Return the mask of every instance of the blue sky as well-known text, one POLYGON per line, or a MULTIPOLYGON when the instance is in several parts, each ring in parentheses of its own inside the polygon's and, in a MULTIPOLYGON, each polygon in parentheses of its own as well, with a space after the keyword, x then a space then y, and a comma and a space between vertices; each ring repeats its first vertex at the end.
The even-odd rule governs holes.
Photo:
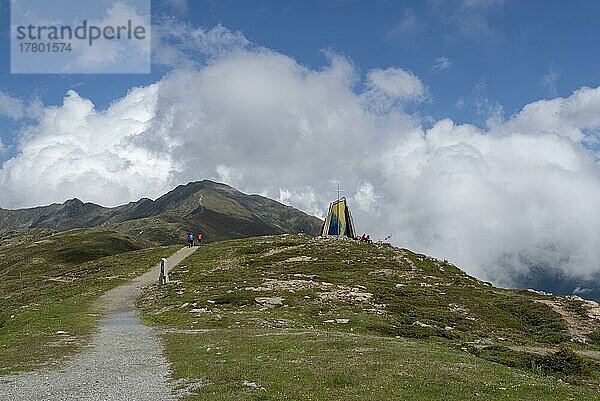
POLYGON ((347 56, 363 71, 382 66, 400 66, 418 75, 430 89, 432 100, 424 109, 435 118, 449 116, 459 121, 480 123, 484 120, 472 103, 478 98, 487 98, 490 103, 499 103, 509 115, 535 99, 565 95, 582 86, 597 86, 600 79, 598 68, 600 57, 595 40, 600 34, 597 18, 600 13, 600 3, 587 1, 482 1, 470 11, 461 11, 461 1, 292 1, 283 6, 277 1, 242 2, 228 1, 198 1, 190 3, 188 20, 208 26, 220 23, 233 30, 241 30, 250 40, 294 57, 301 63, 317 68, 325 63, 319 49, 332 49, 347 56), (544 76, 553 71, 557 73, 556 92, 542 84, 544 76), (440 57, 448 57, 452 63, 450 68, 440 72, 432 67, 440 57), (455 105, 461 98, 467 103, 461 108, 455 105))
MULTIPOLYGON (((155 28, 152 74, 120 74, 10 75, 8 57, 0 58, 0 144, 0 208, 18 208, 63 201, 72 197, 111 206, 147 197, 156 198, 181 183, 208 178, 229 184, 245 192, 262 194, 318 216, 324 212, 338 183, 345 187, 359 230, 383 238, 393 233, 393 243, 456 262, 472 274, 498 284, 513 285, 540 268, 550 277, 568 277, 561 291, 586 293, 586 280, 600 280, 600 209, 600 55, 598 48, 600 3, 589 1, 434 0, 422 1, 250 1, 156 0, 151 3, 155 28)), ((0 0, 0 51, 8 55, 9 1, 0 0)))

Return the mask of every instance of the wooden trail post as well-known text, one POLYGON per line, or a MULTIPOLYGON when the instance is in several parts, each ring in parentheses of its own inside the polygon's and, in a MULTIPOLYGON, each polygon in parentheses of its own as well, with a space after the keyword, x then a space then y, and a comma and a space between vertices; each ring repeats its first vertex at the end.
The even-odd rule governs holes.
POLYGON ((161 258, 160 266, 159 285, 167 284, 168 280, 168 274, 167 259, 165 258, 161 258))

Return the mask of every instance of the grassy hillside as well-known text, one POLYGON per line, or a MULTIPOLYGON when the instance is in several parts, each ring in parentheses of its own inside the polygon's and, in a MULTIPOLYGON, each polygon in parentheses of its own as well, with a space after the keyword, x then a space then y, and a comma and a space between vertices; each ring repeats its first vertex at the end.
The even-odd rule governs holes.
POLYGON ((93 307, 94 301, 104 292, 128 279, 136 276, 155 264, 161 257, 175 250, 158 248, 146 241, 135 239, 111 230, 98 229, 76 230, 59 233, 48 229, 30 229, 0 233, 0 375, 15 370, 28 370, 81 348, 94 330, 97 316, 93 307))
POLYGON ((195 388, 188 399, 415 399, 490 399, 583 400, 598 399, 600 374, 598 369, 597 320, 588 315, 592 305, 574 298, 556 297, 532 292, 500 289, 470 277, 451 264, 390 246, 298 236, 273 236, 208 244, 172 272, 173 283, 147 292, 139 301, 145 322, 161 328, 167 354, 172 362, 175 378, 195 388), (576 332, 573 326, 587 326, 586 332, 576 332))

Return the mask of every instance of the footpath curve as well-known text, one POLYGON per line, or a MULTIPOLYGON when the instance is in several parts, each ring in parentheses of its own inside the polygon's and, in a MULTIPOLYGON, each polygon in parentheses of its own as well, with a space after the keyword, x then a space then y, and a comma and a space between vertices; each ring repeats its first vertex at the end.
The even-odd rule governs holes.
MULTIPOLYGON (((135 301, 140 295, 143 288, 157 282, 160 271, 160 263, 150 270, 130 282, 105 292, 99 300, 99 306, 102 312, 99 328, 88 349, 72 357, 65 359, 63 366, 43 369, 0 377, 0 400, 30 401, 39 400, 128 400, 132 401, 141 400, 166 401, 175 399, 169 380, 169 364, 162 354, 162 348, 154 330, 141 324, 138 311, 135 306, 135 301)), ((167 259, 168 267, 173 267, 196 251, 198 247, 185 247, 176 252, 167 259)))

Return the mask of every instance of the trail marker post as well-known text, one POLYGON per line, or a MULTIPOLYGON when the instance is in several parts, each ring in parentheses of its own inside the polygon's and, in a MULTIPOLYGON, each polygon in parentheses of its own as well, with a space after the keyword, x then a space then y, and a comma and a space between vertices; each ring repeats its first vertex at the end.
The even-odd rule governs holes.
POLYGON ((168 274, 167 259, 165 258, 161 258, 160 266, 159 285, 166 284, 168 281, 168 274))

